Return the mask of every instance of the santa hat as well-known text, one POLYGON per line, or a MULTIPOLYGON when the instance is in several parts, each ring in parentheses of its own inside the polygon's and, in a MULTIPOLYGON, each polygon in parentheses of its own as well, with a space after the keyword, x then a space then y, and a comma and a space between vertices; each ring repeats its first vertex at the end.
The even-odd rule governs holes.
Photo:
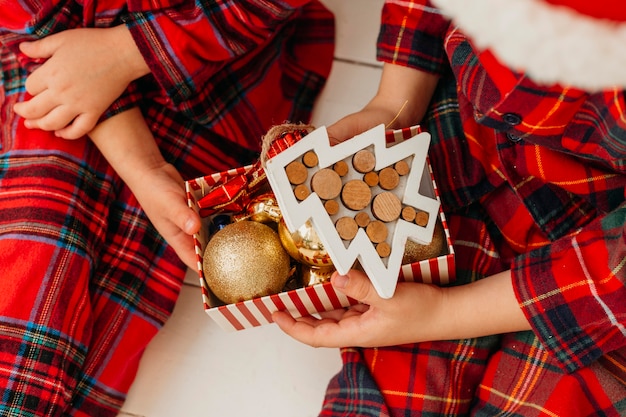
POLYGON ((539 83, 565 85, 592 91, 615 87, 626 88, 626 4, 619 0, 432 0, 472 41, 475 46, 481 49, 488 49, 496 55, 501 62, 513 68, 524 72, 539 83))

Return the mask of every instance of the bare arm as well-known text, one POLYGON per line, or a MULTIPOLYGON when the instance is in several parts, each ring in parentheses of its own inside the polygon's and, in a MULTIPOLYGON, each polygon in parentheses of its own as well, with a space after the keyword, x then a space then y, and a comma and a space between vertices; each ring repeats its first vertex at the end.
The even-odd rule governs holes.
POLYGON ((425 114, 429 103, 438 81, 438 76, 411 68, 390 64, 385 64, 377 93, 361 111, 349 115, 328 127, 329 137, 336 143, 346 140, 379 124, 383 124, 389 128, 409 127, 420 122, 425 114))
POLYGON ((114 116, 99 124, 89 135, 103 155, 132 191, 153 224, 163 237, 175 250, 183 262, 190 267, 196 267, 195 253, 190 235, 198 231, 200 227, 200 220, 197 214, 187 205, 183 179, 173 166, 164 160, 148 127, 139 109, 135 108, 114 116))

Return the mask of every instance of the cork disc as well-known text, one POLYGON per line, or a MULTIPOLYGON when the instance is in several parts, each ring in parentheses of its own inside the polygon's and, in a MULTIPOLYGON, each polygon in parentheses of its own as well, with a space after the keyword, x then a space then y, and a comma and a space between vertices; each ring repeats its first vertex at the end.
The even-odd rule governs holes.
POLYGON ((341 198, 344 205, 351 210, 359 211, 365 208, 370 204, 372 197, 372 193, 370 187, 364 182, 360 180, 351 180, 344 185, 341 192, 341 198))
POLYGON ((338 213, 340 208, 338 203, 334 200, 327 200, 324 204, 325 209, 328 214, 332 216, 338 213))
POLYGON ((293 161, 285 167, 285 170, 287 177, 291 184, 296 185, 303 184, 307 180, 308 176, 308 171, 305 165, 298 161, 293 161))
POLYGON ((406 161, 402 160, 395 163, 394 167, 397 173, 401 176, 407 175, 409 173, 410 169, 409 165, 406 161))
POLYGON ((422 211, 420 211, 416 213, 415 219, 415 223, 420 226, 424 227, 428 224, 429 216, 428 212, 422 211))
POLYGON ((344 161, 339 161, 334 164, 333 169, 337 174, 341 177, 345 176, 348 172, 349 168, 348 164, 344 161))
POLYGON ((310 191, 307 186, 303 184, 298 184, 294 189, 294 194, 297 200, 302 201, 307 198, 310 194, 310 191))
POLYGON ((413 222, 416 216, 416 212, 414 208, 410 206, 405 206, 402 210, 401 215, 402 219, 408 222, 413 222))
POLYGON ((358 231, 358 227, 355 221, 351 218, 346 216, 346 217, 339 218, 335 224, 335 227, 340 237, 345 240, 351 241, 356 235, 358 231))
POLYGON ((373 187, 377 186, 379 183, 379 176, 376 172, 372 171, 369 171, 371 172, 366 173, 363 178, 364 181, 368 186, 373 187))
POLYGON ((387 191, 379 194, 375 197, 372 203, 372 214, 378 219, 384 222, 391 222, 397 220, 401 213, 402 205, 400 200, 396 195, 389 191, 387 191))
POLYGON ((371 151, 365 149, 359 151, 354 154, 352 162, 353 166, 355 170, 361 173, 366 173, 373 170, 375 166, 376 161, 375 156, 371 151))
POLYGON ((311 189, 323 200, 330 200, 336 198, 341 193, 342 185, 341 177, 333 170, 325 167, 314 174, 311 180, 311 189))
POLYGON ((385 190, 392 190, 396 188, 399 184, 399 180, 400 176, 395 169, 391 167, 383 168, 379 173, 379 183, 381 188, 385 190))
POLYGON ((388 230, 386 224, 379 220, 375 220, 370 222, 366 228, 366 233, 372 243, 379 243, 384 242, 387 238, 388 234, 388 230))
POLYGON ((390 256, 391 252, 391 246, 386 242, 382 242, 376 245, 376 251, 378 255, 382 258, 385 258, 390 256))
POLYGON ((371 221, 369 215, 365 212, 361 211, 355 215, 355 220, 358 226, 362 228, 365 228, 370 222, 371 221))
POLYGON ((303 156, 302 161, 305 166, 309 168, 315 167, 318 163, 319 161, 317 156, 315 152, 313 151, 307 151, 303 156))

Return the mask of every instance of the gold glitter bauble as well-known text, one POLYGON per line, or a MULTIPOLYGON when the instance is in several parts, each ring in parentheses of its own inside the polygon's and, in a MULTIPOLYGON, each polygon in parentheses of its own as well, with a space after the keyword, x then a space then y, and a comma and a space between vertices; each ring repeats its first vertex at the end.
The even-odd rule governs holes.
POLYGON ((203 257, 203 270, 207 284, 216 297, 226 303, 233 303, 280 292, 289 278, 290 272, 290 258, 283 248, 277 234, 269 226, 253 221, 239 221, 228 225, 216 233, 208 243, 205 249, 203 257))
POLYGON ((290 256, 296 260, 307 265, 311 266, 328 267, 333 265, 332 261, 322 242, 310 221, 308 221, 294 232, 292 233, 289 231, 283 219, 278 224, 278 233, 283 246, 290 256))
POLYGON ((443 227, 441 222, 437 221, 434 230, 433 237, 431 243, 426 245, 420 244, 410 240, 406 240, 404 255, 403 254, 402 264, 408 264, 428 259, 435 258, 444 254, 447 252, 446 239, 443 227))

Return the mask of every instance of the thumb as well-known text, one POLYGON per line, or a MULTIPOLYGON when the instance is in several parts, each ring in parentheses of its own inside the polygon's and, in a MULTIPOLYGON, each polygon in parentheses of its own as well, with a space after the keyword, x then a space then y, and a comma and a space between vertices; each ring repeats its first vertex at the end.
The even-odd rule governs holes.
POLYGON ((362 132, 358 123, 358 116, 350 115, 343 118, 337 122, 327 127, 327 132, 331 145, 337 144, 349 139, 362 132))
POLYGON ((331 282, 333 287, 347 296, 368 305, 375 303, 380 299, 374 287, 368 277, 362 271, 354 270, 350 270, 345 276, 335 272, 331 278, 331 282))
POLYGON ((20 43, 19 47, 20 51, 29 57, 35 59, 46 59, 52 56, 56 48, 56 43, 54 40, 54 35, 47 36, 48 37, 34 41, 20 43))

